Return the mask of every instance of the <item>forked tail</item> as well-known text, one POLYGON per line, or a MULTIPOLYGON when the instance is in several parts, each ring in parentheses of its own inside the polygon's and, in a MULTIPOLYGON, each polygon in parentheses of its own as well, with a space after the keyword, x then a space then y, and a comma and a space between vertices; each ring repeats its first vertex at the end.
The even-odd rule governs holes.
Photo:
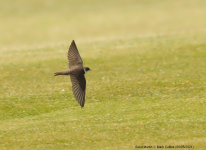
POLYGON ((61 72, 58 72, 54 73, 54 77, 55 76, 61 75, 61 72))
POLYGON ((69 75, 70 74, 70 70, 66 70, 62 71, 54 73, 54 76, 63 75, 69 75))

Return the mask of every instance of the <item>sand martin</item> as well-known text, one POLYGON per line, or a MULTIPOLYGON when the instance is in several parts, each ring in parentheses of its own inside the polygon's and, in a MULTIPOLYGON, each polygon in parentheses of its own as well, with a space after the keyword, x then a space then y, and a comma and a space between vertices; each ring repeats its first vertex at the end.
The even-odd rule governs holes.
POLYGON ((68 51, 69 69, 54 73, 54 76, 63 75, 70 75, 70 77, 72 85, 72 90, 75 97, 75 98, 78 102, 81 107, 84 107, 85 100, 86 84, 86 80, 84 74, 89 71, 90 71, 90 68, 86 67, 83 66, 83 62, 81 58, 75 43, 74 40, 73 40, 68 51))

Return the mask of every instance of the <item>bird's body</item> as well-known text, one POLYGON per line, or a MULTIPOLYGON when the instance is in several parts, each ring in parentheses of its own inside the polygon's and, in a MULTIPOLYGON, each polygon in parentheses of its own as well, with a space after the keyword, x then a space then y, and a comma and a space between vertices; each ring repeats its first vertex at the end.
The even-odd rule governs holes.
POLYGON ((78 65, 74 66, 69 69, 64 70, 59 72, 54 73, 54 76, 61 75, 70 75, 71 74, 77 77, 80 75, 85 74, 84 67, 81 66, 81 65, 78 65))
POLYGON ((64 70, 59 72, 54 73, 54 76, 63 75, 70 75, 71 83, 72 81, 72 87, 73 93, 75 97, 76 101, 77 100, 81 107, 84 107, 85 99, 86 84, 86 80, 84 76, 85 73, 91 70, 87 67, 84 67, 83 64, 83 62, 79 54, 78 50, 74 41, 73 40, 68 51, 69 69, 64 70))

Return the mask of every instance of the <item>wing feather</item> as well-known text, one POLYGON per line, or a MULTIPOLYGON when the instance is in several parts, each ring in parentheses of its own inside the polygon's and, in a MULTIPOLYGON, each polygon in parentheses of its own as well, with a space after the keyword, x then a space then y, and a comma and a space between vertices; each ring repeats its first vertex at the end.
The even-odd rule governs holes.
POLYGON ((73 40, 68 51, 68 56, 69 64, 69 68, 71 68, 72 66, 79 65, 77 64, 83 65, 83 62, 81 58, 76 45, 74 41, 75 40, 73 40))
POLYGON ((81 77, 77 79, 74 75, 70 75, 70 77, 72 85, 72 89, 75 99, 77 100, 81 107, 84 107, 85 99, 86 82, 84 75, 81 77))

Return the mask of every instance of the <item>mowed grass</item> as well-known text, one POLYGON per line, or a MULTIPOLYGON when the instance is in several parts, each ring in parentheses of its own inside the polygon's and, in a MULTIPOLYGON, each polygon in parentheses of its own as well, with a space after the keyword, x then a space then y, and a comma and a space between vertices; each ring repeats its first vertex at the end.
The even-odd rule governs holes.
POLYGON ((92 1, 42 1, 38 0, 32 1, 19 0, 14 2, 4 0, 0 2, 1 17, 0 32, 5 36, 0 36, 0 69, 1 73, 0 78, 1 87, 0 94, 1 103, 0 108, 0 149, 135 149, 135 145, 140 146, 192 145, 196 149, 204 149, 206 141, 206 44, 206 31, 205 10, 206 2, 201 0, 184 0, 176 2, 171 0, 123 1, 92 1), (52 73, 68 68, 67 51, 70 44, 74 38, 85 65, 90 67, 92 71, 86 74, 87 84, 85 108, 81 108, 76 101, 72 93, 70 80, 69 76, 62 76, 54 77, 52 73))

